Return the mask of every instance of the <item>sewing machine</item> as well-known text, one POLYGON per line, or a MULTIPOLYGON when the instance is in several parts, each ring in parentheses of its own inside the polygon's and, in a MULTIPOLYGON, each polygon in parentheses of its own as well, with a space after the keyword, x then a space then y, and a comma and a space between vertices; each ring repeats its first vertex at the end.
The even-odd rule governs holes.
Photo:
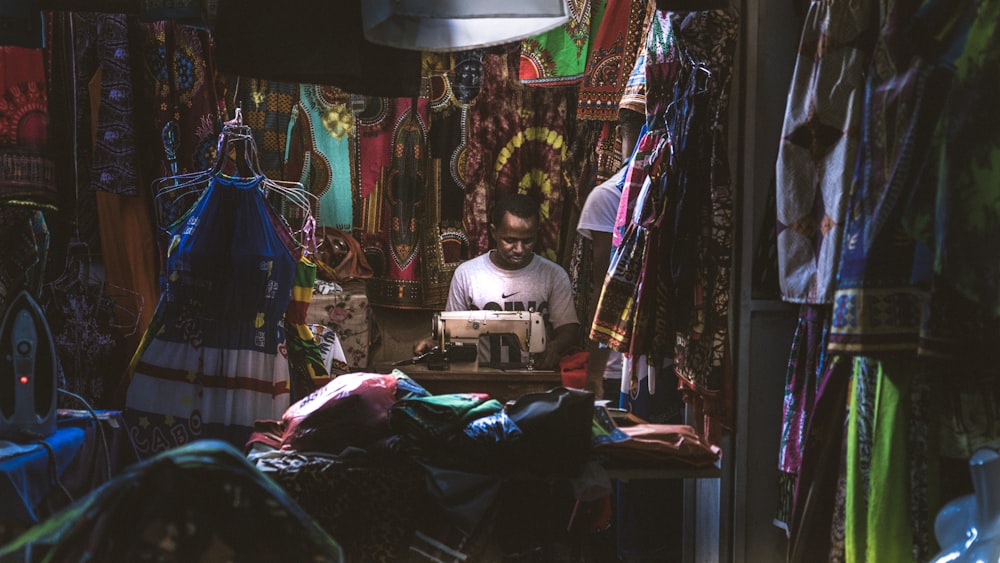
POLYGON ((525 368, 532 369, 532 356, 545 350, 546 342, 546 330, 542 314, 535 312, 515 311, 471 310, 469 311, 452 311, 436 313, 433 320, 433 337, 437 344, 427 358, 428 369, 445 370, 457 364, 470 371, 476 371, 478 364, 480 337, 490 335, 502 335, 511 336, 519 348, 518 353, 525 352, 528 359, 525 368))

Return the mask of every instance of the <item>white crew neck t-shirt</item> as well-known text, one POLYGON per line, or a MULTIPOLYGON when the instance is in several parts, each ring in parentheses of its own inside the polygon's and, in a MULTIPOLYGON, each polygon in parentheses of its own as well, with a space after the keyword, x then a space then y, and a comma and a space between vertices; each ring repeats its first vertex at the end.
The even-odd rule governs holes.
MULTIPOLYGON (((572 288, 568 275, 561 266, 539 255, 535 255, 527 266, 518 270, 505 270, 494 264, 490 258, 491 251, 458 265, 451 282, 446 311, 480 310, 515 311, 535 311, 543 314, 550 338, 551 331, 564 325, 578 322, 572 295, 572 288)), ((483 338, 480 345, 480 363, 499 363, 526 362, 527 358, 510 358, 508 345, 501 343, 502 348, 500 354, 491 356, 489 346, 483 346, 489 339, 483 338)))

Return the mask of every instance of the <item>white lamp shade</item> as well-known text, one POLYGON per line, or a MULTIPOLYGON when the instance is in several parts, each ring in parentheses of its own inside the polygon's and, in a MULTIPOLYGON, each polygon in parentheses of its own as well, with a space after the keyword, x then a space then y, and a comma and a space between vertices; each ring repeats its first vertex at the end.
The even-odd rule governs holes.
POLYGON ((548 31, 566 23, 569 16, 566 0, 362 0, 362 20, 364 36, 370 42, 402 49, 438 52, 460 51, 511 42, 548 31))

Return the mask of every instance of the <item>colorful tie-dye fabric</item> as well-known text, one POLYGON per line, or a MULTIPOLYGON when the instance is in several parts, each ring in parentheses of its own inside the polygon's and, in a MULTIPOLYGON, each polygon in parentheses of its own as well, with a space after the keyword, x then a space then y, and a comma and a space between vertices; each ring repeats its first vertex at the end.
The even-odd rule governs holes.
POLYGON ((569 189, 565 169, 568 153, 566 136, 570 118, 573 87, 532 88, 522 86, 517 79, 517 53, 501 55, 485 55, 482 89, 469 110, 469 136, 467 152, 468 185, 464 223, 467 228, 473 255, 479 255, 490 248, 488 225, 493 202, 510 193, 526 193, 539 201, 541 217, 536 253, 557 261, 561 243, 564 198, 569 189))

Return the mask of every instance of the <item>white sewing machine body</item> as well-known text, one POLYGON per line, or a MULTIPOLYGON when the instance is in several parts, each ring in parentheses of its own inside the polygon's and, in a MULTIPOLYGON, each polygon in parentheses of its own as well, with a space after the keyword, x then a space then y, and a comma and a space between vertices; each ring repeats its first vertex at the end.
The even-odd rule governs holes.
MULTIPOLYGON (((530 356, 544 351, 546 346, 546 328, 542 314, 537 312, 518 311, 469 310, 440 312, 435 314, 433 322, 433 337, 439 350, 445 351, 468 347, 474 350, 478 349, 480 337, 491 335, 503 335, 513 337, 522 350, 528 354, 529 362, 526 368, 531 369, 530 356)), ((459 362, 468 363, 470 359, 466 356, 459 362)), ((455 362, 446 358, 449 363, 455 362)))

